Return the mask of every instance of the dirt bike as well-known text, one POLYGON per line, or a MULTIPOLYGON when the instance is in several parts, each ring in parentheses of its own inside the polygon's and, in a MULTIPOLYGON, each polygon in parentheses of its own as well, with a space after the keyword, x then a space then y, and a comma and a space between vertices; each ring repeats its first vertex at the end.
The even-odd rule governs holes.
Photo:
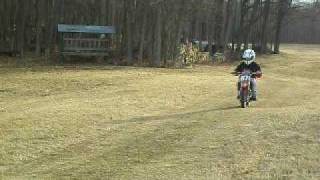
POLYGON ((239 97, 241 108, 245 108, 250 106, 250 103, 252 98, 251 81, 252 76, 255 75, 259 77, 261 74, 260 72, 254 73, 253 73, 249 71, 244 71, 241 73, 237 73, 235 74, 239 75, 240 85, 240 97, 239 97))

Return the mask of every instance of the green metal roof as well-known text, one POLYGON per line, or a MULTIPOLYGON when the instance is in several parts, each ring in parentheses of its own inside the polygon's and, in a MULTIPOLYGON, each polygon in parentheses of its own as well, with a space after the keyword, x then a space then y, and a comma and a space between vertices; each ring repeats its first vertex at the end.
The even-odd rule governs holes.
POLYGON ((101 34, 114 34, 115 32, 115 27, 113 26, 96 26, 78 25, 72 25, 62 24, 58 24, 58 32, 65 33, 84 33, 101 34))

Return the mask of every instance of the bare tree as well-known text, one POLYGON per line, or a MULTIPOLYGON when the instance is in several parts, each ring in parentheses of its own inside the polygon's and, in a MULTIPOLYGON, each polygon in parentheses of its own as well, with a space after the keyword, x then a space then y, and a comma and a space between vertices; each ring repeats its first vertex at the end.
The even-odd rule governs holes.
MULTIPOLYGON (((229 42, 233 46, 227 51, 237 53, 244 48, 248 48, 250 44, 258 51, 268 53, 268 44, 275 44, 274 49, 275 53, 279 53, 281 39, 299 38, 292 34, 305 26, 315 33, 319 30, 318 20, 319 8, 319 1, 315 1, 311 6, 304 5, 299 8, 290 9, 291 0, 274 0, 194 0, 92 0, 88 1, 70 0, 32 0, 28 1, 10 0, 1 0, 0 5, 0 53, 6 49, 10 51, 18 51, 22 58, 26 51, 33 51, 37 56, 42 55, 41 51, 45 48, 45 55, 48 56, 53 53, 58 40, 56 29, 58 23, 94 25, 115 25, 117 33, 112 37, 112 46, 115 51, 113 59, 115 63, 122 59, 126 59, 128 64, 145 61, 152 65, 159 66, 167 63, 167 59, 174 60, 177 56, 181 40, 199 40, 200 44, 204 41, 208 41, 208 45, 215 44, 223 50, 229 48, 229 42), (305 23, 293 27, 293 23, 284 23, 293 20, 305 23), (288 30, 292 33, 281 33, 281 29, 288 30), (307 15, 312 21, 302 20, 307 15)), ((304 40, 311 39, 316 42, 317 36, 304 35, 304 40)))
POLYGON ((275 54, 279 54, 280 52, 280 37, 281 29, 284 18, 286 15, 292 2, 292 0, 282 0, 284 1, 280 1, 278 7, 278 13, 276 23, 275 43, 274 52, 275 54))

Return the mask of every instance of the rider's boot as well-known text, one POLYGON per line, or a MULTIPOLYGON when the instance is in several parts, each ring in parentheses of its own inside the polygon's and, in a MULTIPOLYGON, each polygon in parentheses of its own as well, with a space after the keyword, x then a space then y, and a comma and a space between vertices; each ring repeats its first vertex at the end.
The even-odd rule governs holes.
POLYGON ((249 88, 251 88, 252 96, 250 99, 252 101, 257 101, 257 84, 256 79, 251 79, 251 84, 250 82, 251 87, 249 88))
POLYGON ((257 101, 257 98, 255 97, 251 97, 251 99, 249 100, 253 101, 257 101))

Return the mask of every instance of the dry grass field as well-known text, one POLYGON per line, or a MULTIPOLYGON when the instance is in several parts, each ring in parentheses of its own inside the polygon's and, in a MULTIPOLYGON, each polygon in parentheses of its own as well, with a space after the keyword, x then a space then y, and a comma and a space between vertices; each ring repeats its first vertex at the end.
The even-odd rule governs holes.
POLYGON ((277 55, 258 57, 264 71, 264 76, 259 82, 259 100, 248 109, 240 109, 235 90, 237 78, 229 74, 236 65, 197 66, 192 69, 161 69, 118 67, 97 67, 89 66, 67 67, 0 68, 0 179, 8 180, 49 179, 96 179, 147 180, 164 179, 168 180, 255 179, 320 179, 320 45, 284 45, 282 55, 277 55))

